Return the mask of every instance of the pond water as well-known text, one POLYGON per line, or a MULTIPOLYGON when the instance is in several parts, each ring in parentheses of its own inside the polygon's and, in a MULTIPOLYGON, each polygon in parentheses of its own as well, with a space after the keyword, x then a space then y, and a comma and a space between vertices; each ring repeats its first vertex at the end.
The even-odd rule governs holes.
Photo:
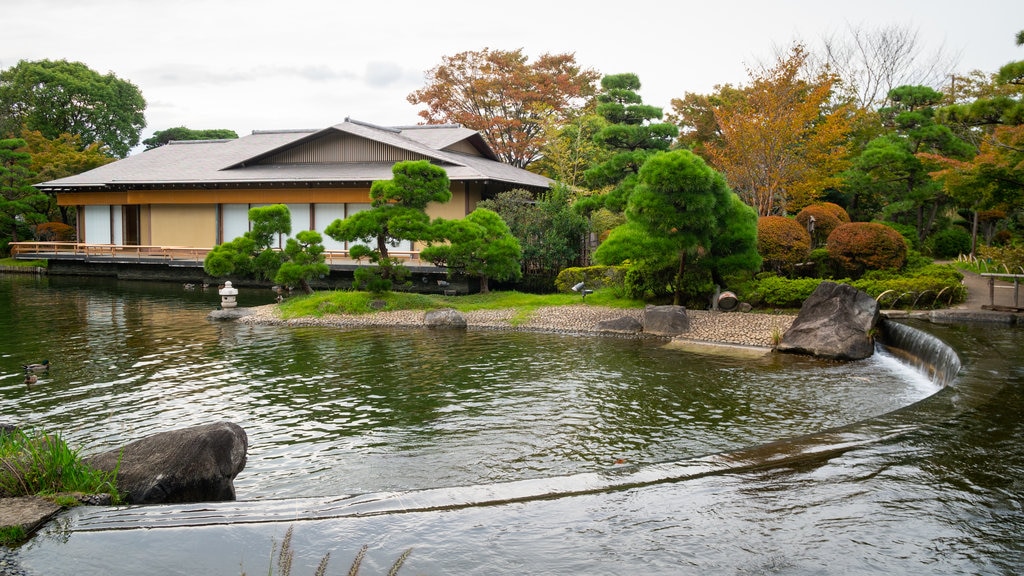
MULTIPOLYGON (((236 482, 237 504, 74 510, 62 516, 19 551, 24 568, 43 574, 171 574, 265 572, 272 542, 294 525, 297 573, 311 573, 324 552, 332 552, 333 573, 343 573, 361 544, 371 546, 364 573, 382 572, 405 548, 415 549, 401 573, 683 573, 699 570, 733 573, 979 573, 1020 567, 1022 517, 1021 332, 1010 328, 930 327, 964 353, 965 365, 957 385, 945 390, 883 353, 866 362, 836 364, 789 356, 726 357, 685 352, 658 341, 527 333, 267 327, 211 322, 205 316, 220 303, 215 290, 185 290, 179 285, 0 275, 0 328, 7 336, 0 358, 1 420, 56 431, 85 453, 111 448, 155 432, 221 420, 238 422, 250 437, 249 460, 236 482), (872 437, 793 465, 692 473, 701 458, 851 425, 857 437, 872 437), (53 366, 34 386, 25 386, 20 365, 47 358, 53 366)), ((241 306, 270 301, 271 294, 241 290, 241 306)))

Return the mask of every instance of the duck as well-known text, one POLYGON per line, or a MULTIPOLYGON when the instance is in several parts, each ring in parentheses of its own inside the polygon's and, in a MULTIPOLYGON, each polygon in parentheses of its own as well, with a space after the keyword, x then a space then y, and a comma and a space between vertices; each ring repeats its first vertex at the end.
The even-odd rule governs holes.
POLYGON ((25 384, 28 385, 34 384, 38 381, 38 377, 36 375, 32 373, 27 373, 25 379, 25 384))
POLYGON ((48 371, 49 367, 49 360, 44 360, 40 363, 35 363, 31 364, 23 365, 23 367, 27 372, 31 372, 48 371))

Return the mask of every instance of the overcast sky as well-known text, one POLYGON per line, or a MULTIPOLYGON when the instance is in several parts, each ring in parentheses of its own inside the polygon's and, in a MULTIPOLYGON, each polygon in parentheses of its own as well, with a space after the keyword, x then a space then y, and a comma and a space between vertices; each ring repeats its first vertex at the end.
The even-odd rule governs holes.
POLYGON ((1015 34, 1024 27, 1024 0, 857 0, 732 0, 623 2, 546 0, 491 1, 327 0, 0 0, 3 39, 0 43, 0 70, 24 60, 63 59, 82 62, 100 73, 110 72, 139 86, 147 101, 145 139, 155 131, 182 125, 195 129, 228 128, 242 135, 261 129, 323 128, 351 118, 383 125, 416 124, 419 108, 406 101, 407 94, 424 86, 424 72, 441 63, 443 57, 465 51, 522 49, 531 60, 544 53, 574 52, 577 63, 603 74, 634 72, 641 78, 643 102, 668 109, 671 100, 688 92, 709 93, 716 84, 744 84, 748 78, 746 66, 771 61, 774 53, 800 39, 813 49, 825 35, 840 33, 852 26, 870 30, 894 25, 911 27, 929 53, 940 49, 958 59, 957 71, 981 70, 992 73, 1008 61, 1024 59, 1024 48, 1014 45, 1015 34))

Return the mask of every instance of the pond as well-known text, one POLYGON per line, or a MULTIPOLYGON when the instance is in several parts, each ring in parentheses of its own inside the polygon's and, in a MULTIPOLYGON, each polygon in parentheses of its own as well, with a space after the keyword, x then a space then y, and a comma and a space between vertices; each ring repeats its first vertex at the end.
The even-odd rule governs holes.
MULTIPOLYGON (((987 356, 993 349, 1019 354, 1019 331, 945 329, 962 345, 988 348, 980 358, 1003 366, 999 386, 978 392, 962 385, 937 393, 936 385, 883 353, 861 363, 826 363, 801 357, 763 355, 743 358, 703 355, 667 347, 660 340, 470 331, 468 332, 269 327, 207 321, 220 300, 215 290, 185 290, 181 285, 0 275, 0 329, 9 335, 1 357, 0 406, 3 420, 59 432, 87 453, 121 445, 150 433, 227 419, 248 431, 250 448, 246 469, 236 479, 239 503, 201 506, 72 510, 20 551, 24 566, 41 574, 264 572, 273 540, 295 525, 295 544, 303 552, 295 573, 311 572, 322 554, 331 550, 335 574, 362 544, 371 545, 366 573, 381 572, 404 548, 415 548, 403 572, 411 573, 677 573, 684 566, 740 572, 788 565, 787 573, 818 573, 838 561, 854 571, 930 565, 955 571, 1013 564, 1020 545, 982 537, 973 541, 955 527, 967 521, 946 503, 921 504, 950 489, 932 479, 922 483, 930 461, 949 451, 932 443, 991 405, 990 398, 1016 389, 1020 370, 1003 356, 987 356), (880 439, 796 466, 708 474, 677 473, 681 463, 857 423, 897 411, 898 417, 874 426, 880 439), (35 385, 24 385, 20 364, 47 358, 54 366, 35 385), (934 537, 958 539, 964 550, 948 555, 947 547, 920 547, 934 537), (825 553, 796 546, 805 536, 845 558, 824 561, 825 553), (867 524, 902 537, 880 546, 867 524)), ((243 290, 241 306, 271 301, 272 295, 243 290)), ((1020 527, 1020 509, 1005 512, 1020 527)), ((967 378, 979 367, 965 362, 967 378)))

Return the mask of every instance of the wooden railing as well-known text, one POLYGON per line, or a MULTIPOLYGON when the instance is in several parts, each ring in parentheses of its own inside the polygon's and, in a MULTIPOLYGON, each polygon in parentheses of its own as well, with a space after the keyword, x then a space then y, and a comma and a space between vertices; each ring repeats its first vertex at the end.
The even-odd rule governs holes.
MULTIPOLYGON (((11 256, 17 259, 47 259, 98 260, 107 259, 121 261, 149 262, 162 260, 169 262, 194 262, 201 265, 210 249, 206 248, 163 246, 93 244, 66 242, 13 242, 9 244, 11 256)), ((355 260, 351 259, 347 250, 325 252, 325 262, 329 265, 356 264, 355 260)), ((419 251, 390 251, 388 255, 418 263, 419 251)))

